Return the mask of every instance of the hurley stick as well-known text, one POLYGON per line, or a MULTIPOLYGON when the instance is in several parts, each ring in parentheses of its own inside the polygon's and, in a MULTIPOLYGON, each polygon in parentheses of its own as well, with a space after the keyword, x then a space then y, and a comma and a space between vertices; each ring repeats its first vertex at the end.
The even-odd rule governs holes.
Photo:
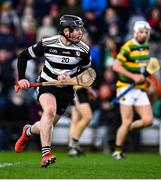
MULTIPOLYGON (((96 73, 94 69, 90 68, 88 68, 88 69, 84 71, 80 74, 79 75, 72 78, 70 78, 64 81, 60 81, 56 80, 49 82, 32 82, 30 83, 30 87, 48 86, 56 86, 73 85, 77 85, 85 87, 87 87, 91 86, 94 81, 96 77, 96 73)), ((15 85, 15 91, 17 92, 21 89, 24 89, 19 87, 21 86, 19 86, 19 85, 15 85)))

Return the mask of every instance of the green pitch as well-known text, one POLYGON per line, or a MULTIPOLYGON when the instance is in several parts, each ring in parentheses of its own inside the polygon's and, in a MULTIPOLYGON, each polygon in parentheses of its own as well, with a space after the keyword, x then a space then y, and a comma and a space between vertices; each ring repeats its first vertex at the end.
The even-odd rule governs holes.
POLYGON ((0 179, 45 179, 110 179, 126 179, 124 178, 133 179, 161 179, 161 157, 157 154, 142 153, 132 154, 127 154, 127 158, 123 160, 116 160, 112 159, 111 154, 95 153, 88 152, 85 157, 80 157, 74 158, 68 157, 67 152, 61 152, 56 152, 57 159, 56 164, 52 165, 45 169, 40 168, 40 160, 41 156, 40 152, 27 152, 19 154, 12 152, 0 152, 0 179))

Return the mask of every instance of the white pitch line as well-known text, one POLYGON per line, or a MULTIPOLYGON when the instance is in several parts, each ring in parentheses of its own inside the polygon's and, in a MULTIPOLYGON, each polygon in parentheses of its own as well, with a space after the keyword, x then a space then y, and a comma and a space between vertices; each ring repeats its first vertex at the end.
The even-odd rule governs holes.
POLYGON ((14 166, 18 164, 19 163, 0 163, 0 168, 9 167, 10 166, 14 166))

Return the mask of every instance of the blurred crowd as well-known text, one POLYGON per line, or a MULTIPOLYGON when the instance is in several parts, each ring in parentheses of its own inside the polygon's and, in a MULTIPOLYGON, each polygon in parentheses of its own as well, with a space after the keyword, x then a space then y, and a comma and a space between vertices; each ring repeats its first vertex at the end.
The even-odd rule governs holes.
MULTIPOLYGON (((36 122, 39 118, 39 107, 34 100, 34 88, 27 91, 20 91, 20 93, 15 93, 13 88, 16 81, 17 71, 16 72, 17 55, 24 49, 36 43, 44 37, 49 37, 59 33, 59 19, 62 14, 72 14, 80 16, 83 20, 85 24, 86 33, 83 40, 90 46, 93 65, 97 73, 97 78, 94 84, 94 89, 98 92, 98 97, 96 101, 91 103, 94 114, 93 122, 90 123, 91 127, 100 126, 105 126, 109 127, 109 141, 113 142, 115 137, 116 130, 120 123, 120 118, 118 106, 114 109, 109 109, 109 103, 115 96, 116 89, 115 84, 117 77, 111 67, 120 48, 123 43, 133 36, 133 25, 136 20, 147 20, 150 24, 152 28, 150 42, 151 52, 151 56, 154 56, 161 60, 161 0, 80 0, 0 0, 0 149, 10 149, 10 142, 15 142, 21 131, 22 126, 27 122, 30 123, 36 122)), ((150 78, 150 85, 148 92, 152 103, 155 117, 161 118, 161 73, 159 72, 150 78)), ((44 59, 37 59, 35 60, 30 60, 28 64, 26 75, 30 81, 35 81, 38 73, 39 73, 44 59)))

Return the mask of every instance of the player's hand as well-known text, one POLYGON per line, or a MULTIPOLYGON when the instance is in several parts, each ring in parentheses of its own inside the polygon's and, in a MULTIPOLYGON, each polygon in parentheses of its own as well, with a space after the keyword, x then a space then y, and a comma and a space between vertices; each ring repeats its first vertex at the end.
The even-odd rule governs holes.
POLYGON ((143 83, 145 80, 145 76, 142 74, 134 74, 132 78, 136 84, 143 83))
POLYGON ((18 81, 17 84, 17 86, 18 84, 21 89, 26 89, 30 87, 30 82, 26 79, 22 79, 18 81))
POLYGON ((59 80, 57 81, 65 81, 71 78, 69 74, 65 73, 64 74, 58 75, 57 79, 59 80))

